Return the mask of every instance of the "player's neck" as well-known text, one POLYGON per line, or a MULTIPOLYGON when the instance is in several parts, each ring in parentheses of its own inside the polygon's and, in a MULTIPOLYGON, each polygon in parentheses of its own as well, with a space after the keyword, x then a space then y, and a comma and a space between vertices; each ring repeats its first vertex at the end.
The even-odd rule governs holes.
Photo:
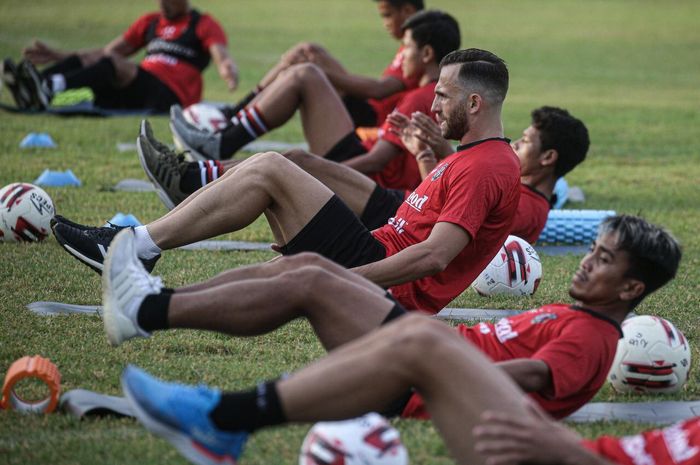
POLYGON ((621 324, 630 312, 630 310, 627 303, 623 302, 599 303, 589 303, 576 300, 575 305, 577 306, 585 308, 601 314, 621 324))
POLYGON ((556 180, 551 172, 542 173, 525 176, 521 176, 521 183, 541 193, 546 197, 551 200, 553 193, 556 180))
POLYGON ((439 70, 439 66, 434 63, 430 63, 426 68, 424 73, 419 80, 419 87, 422 87, 432 82, 436 82, 438 80, 440 71, 439 70))
POLYGON ((464 145, 485 139, 496 138, 503 138, 504 134, 503 127, 500 118, 490 118, 489 120, 481 121, 471 121, 469 130, 460 140, 460 145, 464 145))

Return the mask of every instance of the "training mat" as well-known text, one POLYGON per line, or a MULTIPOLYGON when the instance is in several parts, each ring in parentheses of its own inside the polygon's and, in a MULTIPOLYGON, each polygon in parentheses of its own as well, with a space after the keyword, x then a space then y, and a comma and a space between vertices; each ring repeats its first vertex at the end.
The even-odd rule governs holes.
POLYGON ((47 316, 63 314, 101 314, 101 307, 93 305, 79 305, 48 301, 40 301, 31 303, 26 306, 30 311, 38 315, 47 316))
POLYGON ((151 182, 146 180, 136 179, 127 178, 120 181, 111 188, 115 191, 136 192, 153 192, 156 190, 151 182))
POLYGON ((92 102, 84 101, 76 104, 63 106, 50 107, 45 110, 25 110, 9 105, 0 103, 0 109, 13 113, 24 114, 35 114, 65 116, 88 116, 99 117, 122 116, 145 115, 166 114, 164 113, 157 113, 150 109, 112 109, 96 107, 92 102))
POLYGON ((658 402, 641 402, 625 403, 603 402, 589 403, 567 418, 566 421, 579 422, 612 421, 618 420, 639 423, 668 424, 695 417, 700 415, 700 401, 660 401, 658 402))
POLYGON ((241 250, 245 251, 254 250, 264 250, 271 251, 271 243, 254 242, 221 240, 206 240, 179 247, 179 249, 188 250, 241 250))
POLYGON ((517 310, 507 309, 503 310, 493 309, 463 308, 445 308, 435 315, 436 318, 446 320, 484 320, 495 319, 519 314, 523 312, 523 310, 517 310))
POLYGON ((82 389, 76 389, 65 392, 60 398, 59 408, 63 411, 79 418, 86 416, 104 416, 108 415, 133 417, 134 413, 126 399, 121 397, 106 395, 91 391, 82 389))
POLYGON ((294 149, 299 149, 308 150, 308 143, 291 143, 278 141, 264 140, 256 140, 244 146, 241 150, 251 152, 260 152, 273 151, 282 152, 294 149))

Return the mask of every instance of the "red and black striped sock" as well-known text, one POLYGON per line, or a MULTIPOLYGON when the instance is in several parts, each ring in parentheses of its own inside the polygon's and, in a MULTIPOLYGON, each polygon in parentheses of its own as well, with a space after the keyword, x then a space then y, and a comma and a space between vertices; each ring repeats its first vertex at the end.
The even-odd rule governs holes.
POLYGON ((242 147, 251 141, 256 139, 269 131, 268 126, 262 114, 255 104, 244 108, 235 115, 231 120, 232 124, 222 131, 222 136, 220 150, 220 158, 229 158, 242 147))
POLYGON ((204 161, 198 161, 189 163, 181 178, 180 185, 180 189, 183 193, 190 194, 207 184, 221 177, 224 173, 225 169, 221 162, 214 160, 208 160, 204 161))

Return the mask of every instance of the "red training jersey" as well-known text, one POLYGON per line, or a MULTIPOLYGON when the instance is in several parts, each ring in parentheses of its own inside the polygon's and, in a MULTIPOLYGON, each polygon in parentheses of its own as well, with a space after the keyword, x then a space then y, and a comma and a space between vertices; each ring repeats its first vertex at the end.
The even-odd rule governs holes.
MULTIPOLYGON (((544 361, 550 369, 553 388, 549 393, 530 393, 531 397, 554 418, 564 418, 579 409, 593 397, 604 383, 614 358, 618 342, 622 335, 622 330, 617 322, 599 313, 584 308, 561 304, 551 304, 517 315, 503 318, 496 323, 483 322, 471 327, 461 324, 457 328, 461 335, 475 345, 495 362, 524 358, 544 361)), ((417 394, 411 398, 402 415, 407 417, 428 418, 422 400, 417 394)))
POLYGON ((459 147, 459 151, 442 160, 404 201, 388 224, 372 232, 375 238, 385 246, 387 257, 427 239, 436 223, 447 222, 458 225, 468 233, 471 239, 469 243, 442 272, 389 288, 392 294, 406 309, 421 309, 435 314, 465 289, 481 272, 497 252, 509 234, 519 199, 519 161, 506 139, 492 138, 459 147))
MULTIPOLYGON (((203 84, 200 71, 193 65, 171 55, 159 54, 145 56, 139 66, 156 77, 175 93, 184 108, 201 100, 203 84)), ((174 40, 183 34, 189 26, 191 13, 172 20, 167 19, 159 12, 144 14, 134 22, 123 35, 124 40, 137 50, 146 46, 146 37, 149 26, 153 21, 157 21, 155 32, 156 36, 165 40, 174 40)), ((202 14, 196 26, 195 33, 207 54, 210 47, 215 44, 226 45, 226 36, 220 25, 210 16, 206 14, 202 14)))
POLYGON ((398 103, 404 92, 414 89, 418 87, 418 79, 414 77, 404 77, 402 69, 403 55, 402 56, 403 45, 401 45, 393 59, 383 72, 381 77, 392 77, 401 81, 404 86, 404 91, 393 94, 382 99, 368 99, 368 103, 373 107, 377 117, 377 124, 384 122, 389 113, 391 113, 398 103))
MULTIPOLYGON (((391 125, 386 119, 380 129, 379 140, 385 140, 400 149, 401 153, 388 162, 381 171, 370 176, 377 184, 385 188, 400 189, 411 191, 417 187, 422 181, 419 168, 414 155, 404 146, 400 137, 390 131, 391 125)), ((434 115, 430 110, 434 97, 435 81, 416 89, 404 93, 395 109, 398 112, 410 117, 412 113, 418 111, 430 116, 434 119, 434 115)))
POLYGON ((550 207, 549 201, 543 194, 531 187, 521 184, 520 189, 520 200, 513 224, 511 234, 519 237, 532 244, 536 242, 539 236, 546 224, 550 207))
POLYGON ((584 446, 613 462, 622 465, 700 465, 700 417, 696 417, 661 429, 652 430, 640 434, 621 438, 605 436, 592 441, 584 441, 584 446))

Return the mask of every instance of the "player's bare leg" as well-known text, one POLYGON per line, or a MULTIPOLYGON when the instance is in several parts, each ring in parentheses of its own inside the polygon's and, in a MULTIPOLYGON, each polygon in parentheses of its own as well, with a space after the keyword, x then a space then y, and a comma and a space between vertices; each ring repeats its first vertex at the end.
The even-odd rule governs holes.
POLYGON ((279 127, 290 119, 299 108, 306 140, 312 153, 325 154, 346 135, 354 130, 353 122, 336 91, 321 69, 311 64, 298 64, 287 69, 271 84, 252 101, 267 124, 268 129, 279 127))
POLYGON ((362 214, 376 186, 374 182, 365 175, 344 165, 314 155, 302 150, 292 150, 283 155, 332 190, 358 217, 362 214))
POLYGON ((284 245, 308 223, 333 195, 331 190, 276 152, 268 152, 255 155, 226 173, 220 178, 199 190, 178 207, 163 217, 147 225, 147 230, 155 244, 162 249, 170 249, 244 228, 262 214, 266 214, 278 244, 284 245))
MULTIPOLYGON (((310 260, 302 257, 298 260, 292 257, 284 267, 290 269, 274 276, 234 280, 207 287, 201 290, 182 292, 178 288, 172 296, 168 310, 169 328, 185 328, 211 330, 237 336, 249 336, 267 333, 299 317, 307 318, 325 348, 330 350, 359 337, 380 326, 394 305, 382 289, 366 281, 358 283, 357 276, 345 279, 351 272, 342 277, 319 265, 298 265, 310 260)), ((274 265, 264 270, 269 271, 274 265)))
POLYGON ((288 422, 303 422, 348 418, 360 415, 368 411, 380 411, 412 387, 422 395, 437 427, 443 436, 452 455, 462 464, 482 464, 486 461, 473 450, 471 430, 479 422, 481 413, 487 410, 503 412, 516 417, 530 415, 523 394, 505 374, 499 370, 477 349, 444 324, 418 315, 409 315, 364 337, 340 347, 324 358, 276 384, 288 422))

